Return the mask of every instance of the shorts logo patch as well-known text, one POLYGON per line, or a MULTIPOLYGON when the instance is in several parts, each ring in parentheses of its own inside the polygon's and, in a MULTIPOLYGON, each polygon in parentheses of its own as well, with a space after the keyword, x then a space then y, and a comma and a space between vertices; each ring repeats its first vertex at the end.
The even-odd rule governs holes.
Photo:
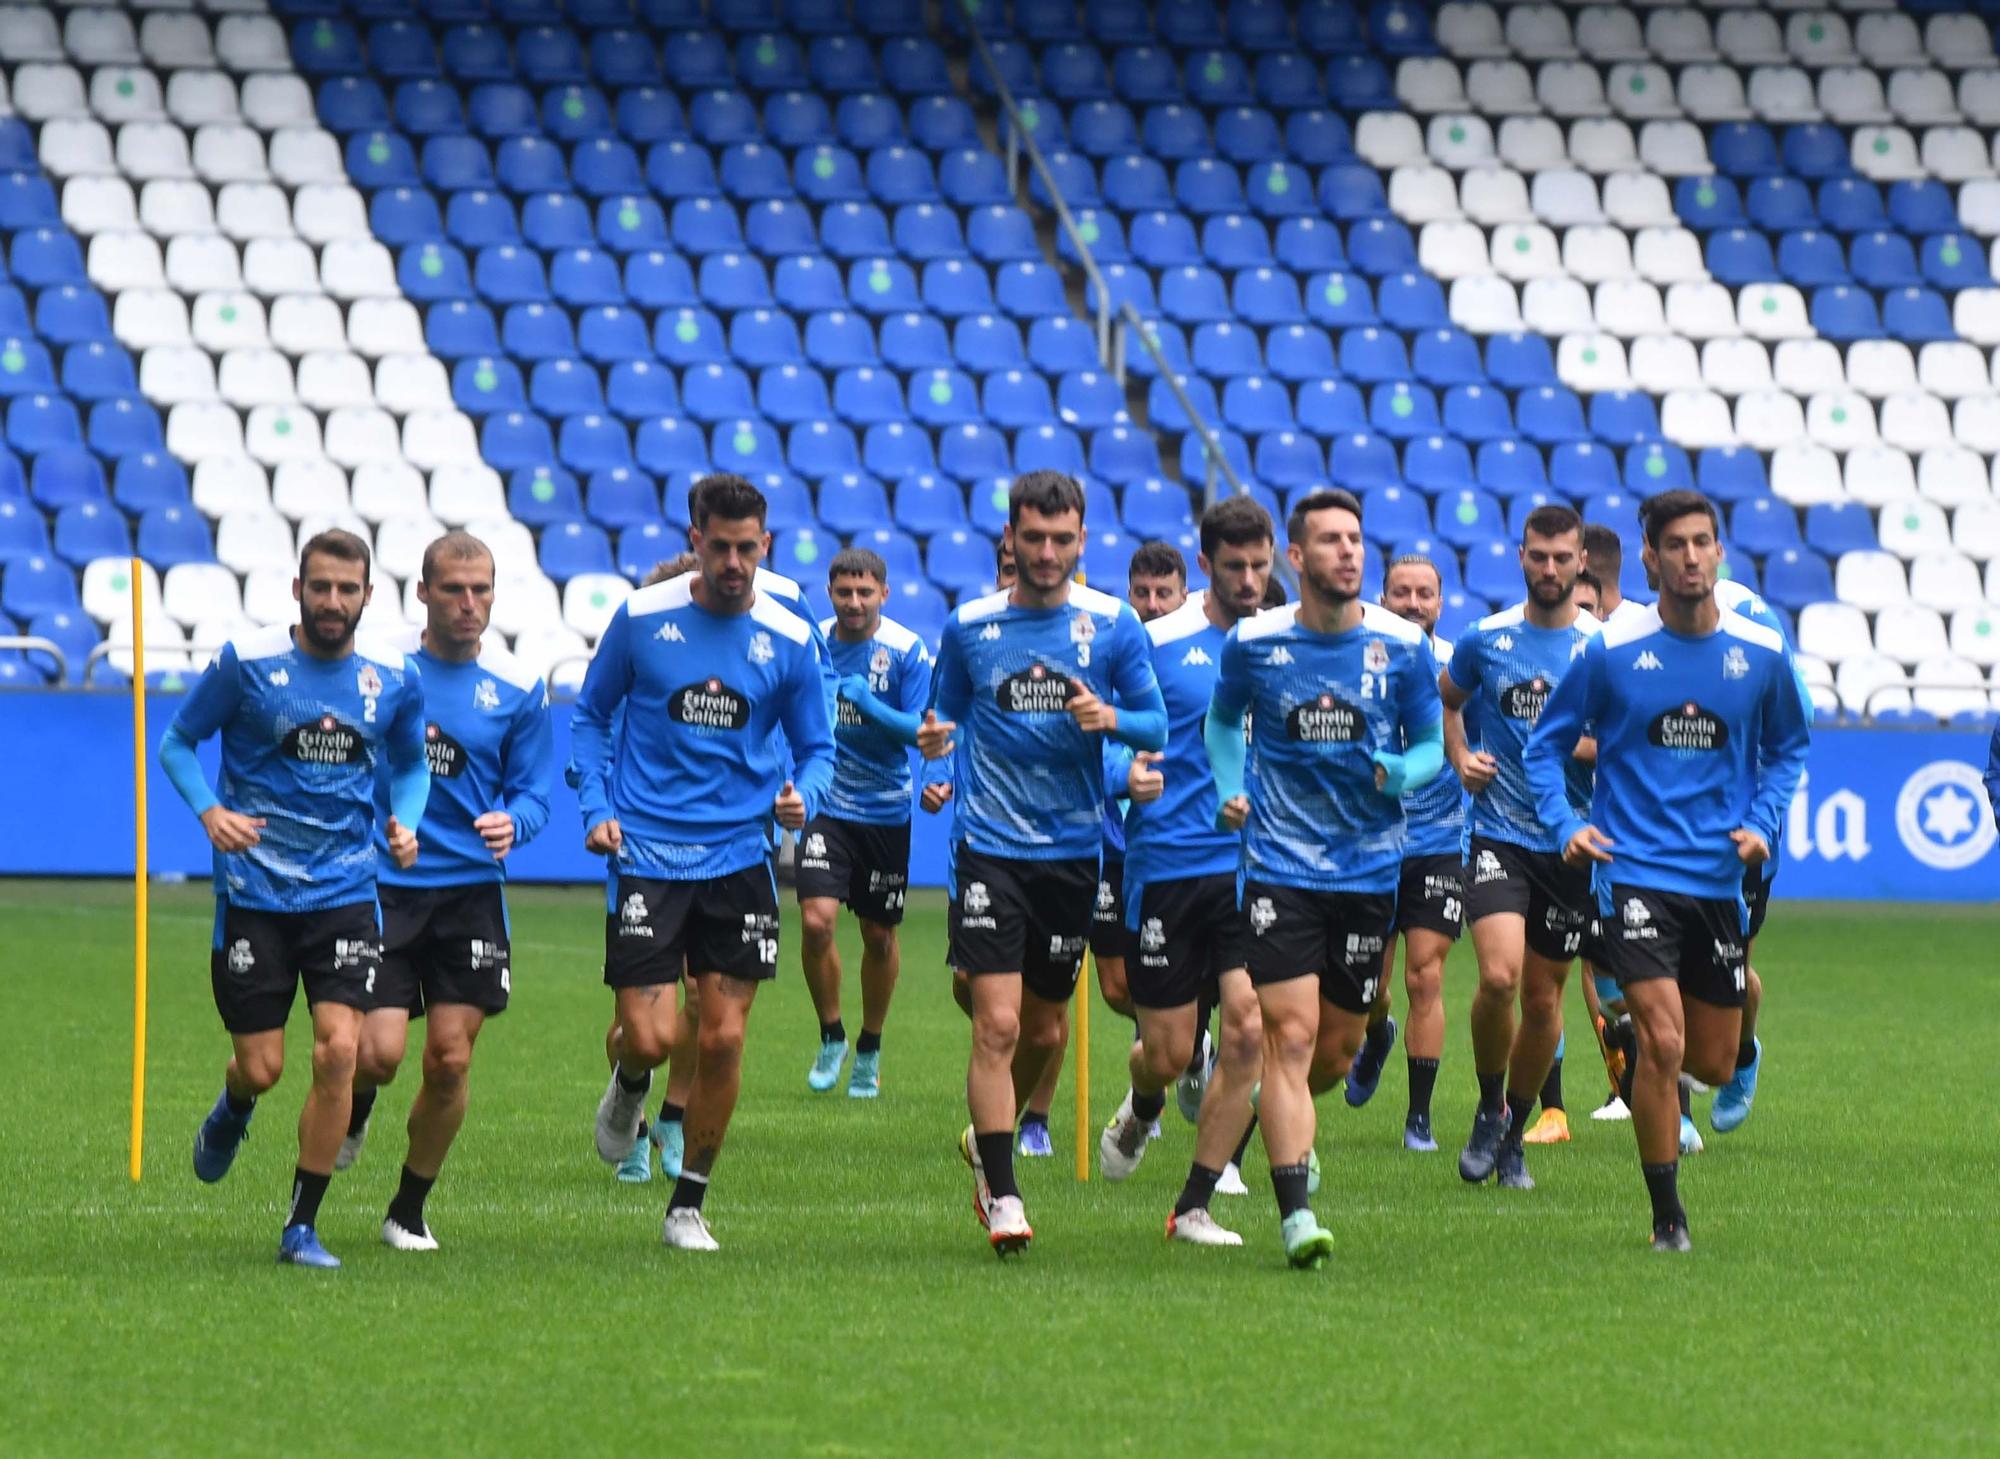
MULTIPOLYGON (((1346 959, 1350 962, 1363 957, 1379 957, 1384 948, 1384 938, 1378 935, 1348 933, 1345 942, 1346 959)), ((1372 1002, 1372 990, 1369 995, 1372 1002)))
POLYGON ((1474 864, 1475 876, 1475 884, 1483 884, 1506 879, 1506 872, 1498 856, 1490 850, 1482 850, 1477 853, 1474 864))
POLYGON ((1622 936, 1626 941, 1647 940, 1658 940, 1660 930, 1652 924, 1652 914, 1645 904, 1636 897, 1628 899, 1621 913, 1623 927, 1622 936))
POLYGON ((324 714, 315 721, 297 726, 283 736, 280 747, 291 758, 304 764, 345 765, 357 763, 366 755, 366 743, 359 731, 341 722, 333 714, 324 714))
POLYGON ((668 713, 675 722, 697 729, 740 731, 747 726, 750 713, 749 702, 743 695, 717 678, 710 678, 701 683, 685 686, 674 691, 668 701, 668 713))
POLYGON ((651 939, 655 931, 647 924, 648 908, 643 893, 635 891, 628 895, 621 907, 619 936, 651 939))
POLYGON ((1053 672, 1045 664, 1037 663, 1024 670, 1002 679, 996 687, 996 702, 1001 710, 1012 713, 1033 714, 1064 714, 1073 687, 1066 676, 1053 672))
POLYGON ((229 971, 235 974, 247 973, 255 964, 254 952, 248 939, 239 938, 232 943, 227 952, 227 964, 229 971))
POLYGON ((770 663, 775 656, 775 648, 769 634, 760 630, 750 640, 747 651, 749 660, 755 665, 761 666, 770 663))
POLYGON ((1725 679, 1741 679, 1749 673, 1749 666, 1747 657, 1741 648, 1733 646, 1726 651, 1722 663, 1722 672, 1725 679))
POLYGON ((1365 733, 1366 721, 1361 710, 1329 693, 1322 693, 1314 699, 1291 709, 1287 716, 1287 728, 1292 740, 1310 743, 1355 743, 1365 733))
POLYGON ((820 833, 809 833, 804 839, 801 849, 801 862, 822 870, 827 867, 827 849, 824 835, 820 833))
POLYGON ((986 885, 980 881, 974 881, 967 885, 962 898, 964 910, 969 913, 978 914, 987 912, 991 906, 991 899, 986 885))
POLYGON ((1140 944, 1142 951, 1150 953, 1159 951, 1165 946, 1165 936, 1162 920, 1156 917, 1145 919, 1140 930, 1140 944))
POLYGON ((484 678, 475 687, 473 693, 473 704, 476 709, 486 712, 496 711, 500 706, 500 699, 496 682, 491 678, 484 678))
POLYGON ((1248 915, 1254 933, 1261 937, 1274 925, 1277 918, 1275 908, 1271 898, 1259 897, 1252 902, 1248 915))
POLYGON ((1648 727, 1648 740, 1655 747, 1669 750, 1700 753, 1721 751, 1728 746, 1728 726, 1715 713, 1689 701, 1656 717, 1648 727))
POLYGON ((333 966, 336 971, 379 961, 380 956, 379 946, 373 940, 341 938, 335 940, 333 966))
POLYGON ((1742 945, 1720 939, 1713 939, 1713 952, 1718 965, 1729 966, 1742 960, 1746 954, 1742 945))
POLYGON ((475 972, 482 972, 505 967, 507 959, 507 949, 504 944, 477 938, 469 940, 470 969, 475 972))
POLYGON ((434 721, 425 725, 425 753, 429 771, 434 777, 453 779, 462 774, 468 760, 463 747, 434 721))
POLYGON ((1052 935, 1049 940, 1048 956, 1053 961, 1077 961, 1081 956, 1087 940, 1082 937, 1074 937, 1066 938, 1059 935, 1052 935))
POLYGON ((1534 678, 1504 687, 1498 697, 1502 711, 1508 718, 1532 722, 1538 720, 1545 706, 1552 686, 1544 676, 1538 674, 1534 678))
POLYGON ((1428 900, 1458 897, 1462 891, 1461 879, 1447 875, 1425 874, 1423 881, 1423 897, 1428 900))
POLYGON ((1097 911, 1101 913, 1108 913, 1114 910, 1116 905, 1116 895, 1109 880, 1101 880, 1098 884, 1095 903, 1097 911))
POLYGON ((742 925, 739 936, 742 943, 748 944, 767 937, 775 937, 779 926, 779 919, 775 914, 759 912, 747 912, 742 915, 742 925))

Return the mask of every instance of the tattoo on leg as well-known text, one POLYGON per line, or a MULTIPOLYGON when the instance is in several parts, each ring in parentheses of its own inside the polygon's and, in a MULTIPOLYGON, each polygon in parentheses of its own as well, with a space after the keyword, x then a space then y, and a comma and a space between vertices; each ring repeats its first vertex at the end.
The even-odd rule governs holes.
POLYGON ((727 996, 740 1001, 747 1000, 754 996, 757 988, 757 981, 726 974, 719 974, 718 981, 720 990, 727 996))
POLYGON ((719 1147, 714 1143, 703 1142, 689 1147, 684 1156, 684 1167, 704 1176, 709 1173, 719 1152, 719 1147))

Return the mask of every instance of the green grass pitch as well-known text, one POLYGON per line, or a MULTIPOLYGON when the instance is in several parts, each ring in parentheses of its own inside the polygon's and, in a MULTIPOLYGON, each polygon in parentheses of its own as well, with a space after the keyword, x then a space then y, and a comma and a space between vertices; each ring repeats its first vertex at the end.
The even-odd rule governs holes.
MULTIPOLYGON (((1068 1092, 1056 1109, 1057 1160, 1022 1164, 1036 1244, 1023 1261, 997 1263, 974 1222, 957 1153, 966 1033, 942 971, 943 911, 935 893, 914 899, 879 1101, 809 1094, 803 1076, 816 1042, 788 914, 783 971, 753 1012, 745 1094, 707 1206, 723 1252, 706 1258, 661 1249, 665 1186, 620 1187, 591 1150, 590 1117, 602 1085, 601 895, 584 888, 516 892, 514 1007, 480 1043, 470 1119, 430 1204, 439 1255, 391 1254, 375 1236, 399 1164, 415 1062, 384 1096, 363 1161, 332 1184, 320 1230, 347 1269, 319 1275, 272 1263, 308 1051, 296 1016, 291 1065, 226 1183, 203 1188, 189 1172, 188 1139, 217 1090, 226 1048, 208 993, 206 888, 161 887, 155 897, 147 1175, 136 1188, 125 1177, 130 1021, 129 889, 115 884, 0 883, 0 1151, 0 1452, 8 1456, 228 1455, 1153 1455, 1990 1455, 2000 1450, 1990 1032, 2000 989, 1993 911, 1778 905, 1756 958, 1769 992, 1764 1083, 1753 1121, 1683 1166, 1695 1255, 1654 1258, 1630 1130, 1582 1118, 1602 1093, 1594 1052, 1568 1063, 1575 1143, 1531 1154, 1535 1193, 1464 1188, 1453 1168, 1473 1101, 1464 1018, 1471 968, 1465 948, 1452 958, 1436 1156, 1403 1153, 1401 1054, 1367 1110, 1321 1103, 1322 1214, 1339 1242, 1335 1263, 1313 1275, 1284 1267, 1260 1149, 1248 1161, 1252 1196, 1215 1204, 1249 1244, 1235 1253, 1170 1247, 1161 1235, 1192 1141, 1170 1104, 1164 1137, 1128 1184, 1074 1183, 1068 1092)), ((1102 1121, 1122 1090, 1126 1024, 1094 1008, 1093 1110, 1102 1121)), ((850 1028, 859 1019, 849 928, 850 1028)))

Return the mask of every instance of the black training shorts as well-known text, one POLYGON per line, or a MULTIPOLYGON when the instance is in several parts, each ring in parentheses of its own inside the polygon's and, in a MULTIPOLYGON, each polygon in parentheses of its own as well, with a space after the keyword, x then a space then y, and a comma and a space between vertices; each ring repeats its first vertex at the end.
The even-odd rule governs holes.
POLYGON ((1248 935, 1247 968, 1253 984, 1261 986, 1307 976, 1318 976, 1322 999, 1347 1012, 1364 1014, 1374 1003, 1383 969, 1385 949, 1395 923, 1395 893, 1316 891, 1246 880, 1241 890, 1240 905, 1248 935))
POLYGON ((1557 852, 1534 851, 1503 841, 1475 836, 1465 871, 1468 883, 1465 901, 1466 921, 1474 924, 1491 915, 1512 913, 1524 917, 1527 949, 1552 962, 1567 962, 1579 955, 1592 911, 1589 871, 1568 866, 1557 852))
POLYGON ((1135 953, 1127 959, 1127 982, 1133 1004, 1139 1008, 1170 1009, 1196 1004, 1205 989, 1215 989, 1222 974, 1246 965, 1245 927, 1237 904, 1236 875, 1224 873, 1145 884, 1141 890, 1137 932, 1130 937, 1135 953))
POLYGON ((1768 913, 1773 877, 1766 878, 1767 865, 1746 866, 1742 886, 1743 896, 1748 912, 1747 938, 1754 940, 1760 933, 1768 913))
POLYGON ((1610 911, 1601 918, 1605 958, 1622 991, 1639 980, 1676 979, 1683 995, 1722 1008, 1741 1008, 1746 1000, 1745 912, 1736 899, 1707 899, 1613 882, 1610 911))
POLYGON ((800 837, 794 878, 799 901, 825 897, 842 902, 862 920, 884 926, 898 926, 903 919, 908 880, 911 828, 909 821, 884 825, 839 819, 822 814, 814 817, 800 837))
POLYGON ((1397 903, 1396 931, 1425 930, 1443 934, 1455 941, 1461 936, 1464 924, 1464 863, 1456 854, 1435 854, 1406 858, 1402 864, 1397 903))
POLYGON ((382 969, 367 1008, 406 1008, 412 1017, 422 1017, 427 1006, 444 1003, 473 1006, 490 1015, 506 1010, 511 989, 509 927, 502 885, 496 881, 445 887, 380 886, 379 891, 383 931, 382 969))
POLYGON ((1098 876, 1092 924, 1088 937, 1089 950, 1100 960, 1107 958, 1124 958, 1128 956, 1130 941, 1126 925, 1126 903, 1124 893, 1124 860, 1106 855, 1098 876))
POLYGON ((777 969, 779 916, 775 881, 769 863, 761 863, 717 877, 694 880, 659 880, 619 874, 613 884, 606 918, 604 983, 614 988, 647 987, 679 982, 685 969, 695 975, 717 973, 752 981, 774 978, 777 969))
POLYGON ((955 852, 948 920, 951 965, 969 976, 1020 973, 1028 990, 1048 1002, 1066 1002, 1074 990, 1090 926, 1098 883, 1099 863, 1095 857, 1046 861, 994 857, 962 845, 955 852))
POLYGON ((285 1027, 300 981, 304 984, 308 1005, 327 1002, 365 1010, 381 973, 382 935, 377 904, 373 900, 313 911, 279 912, 237 907, 218 897, 211 960, 212 993, 225 1028, 233 1034, 252 1034, 285 1027))

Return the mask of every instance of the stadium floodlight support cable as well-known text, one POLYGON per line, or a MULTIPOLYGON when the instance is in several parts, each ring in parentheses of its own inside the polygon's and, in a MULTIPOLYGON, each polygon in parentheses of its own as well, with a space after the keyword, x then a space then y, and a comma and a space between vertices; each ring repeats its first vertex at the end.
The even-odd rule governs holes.
POLYGON ((136 556, 129 561, 133 643, 131 686, 133 727, 135 852, 134 873, 134 1027, 132 1061, 132 1097, 129 1164, 130 1179, 135 1183, 141 1180, 143 1162, 149 954, 148 839, 148 773, 143 572, 145 564, 136 556))
POLYGON ((1010 190, 1019 191, 1019 158, 1023 151, 1047 192, 1059 226, 1068 239, 1096 297, 1098 358, 1122 388, 1125 381, 1125 327, 1113 306, 1109 290, 1089 246, 1080 231, 1042 151, 1031 133, 1004 77, 995 65, 978 20, 978 0, 958 0, 971 44, 992 83, 1005 118, 1008 181, 1010 190))

